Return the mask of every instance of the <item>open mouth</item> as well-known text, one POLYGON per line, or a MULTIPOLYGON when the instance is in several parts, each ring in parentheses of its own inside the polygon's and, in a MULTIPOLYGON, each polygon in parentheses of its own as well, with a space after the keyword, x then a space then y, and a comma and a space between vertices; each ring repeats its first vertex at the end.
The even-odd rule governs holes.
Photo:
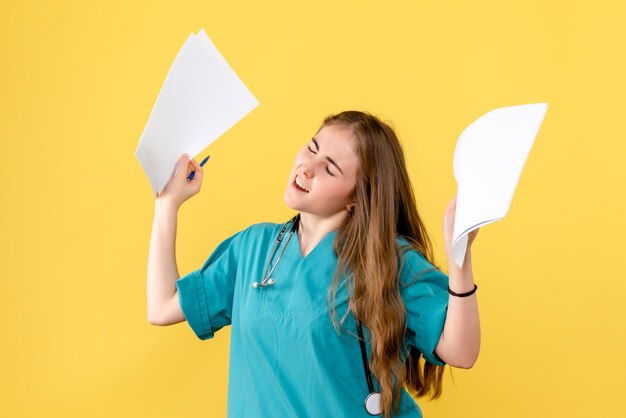
POLYGON ((294 183, 294 187, 299 190, 306 193, 310 193, 309 192, 299 181, 298 176, 296 176, 293 185, 294 183))

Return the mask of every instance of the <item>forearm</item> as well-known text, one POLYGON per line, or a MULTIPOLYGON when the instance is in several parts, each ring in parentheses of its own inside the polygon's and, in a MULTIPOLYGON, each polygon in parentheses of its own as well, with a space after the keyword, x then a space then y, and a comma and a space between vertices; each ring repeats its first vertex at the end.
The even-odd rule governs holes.
POLYGON ((178 207, 165 200, 161 200, 157 198, 154 207, 154 216, 148 261, 147 288, 148 321, 152 323, 157 322, 159 314, 165 304, 176 293, 176 282, 180 277, 177 269, 175 249, 178 207))
MULTIPOLYGON (((466 368, 472 367, 478 357, 480 346, 480 327, 476 292, 470 296, 462 297, 449 295, 447 313, 443 332, 437 349, 438 355, 445 357, 446 362, 454 366, 466 368)), ((469 248, 462 268, 458 267, 451 258, 448 262, 449 270, 448 275, 450 289, 456 293, 464 293, 470 291, 474 288, 471 253, 469 248)))

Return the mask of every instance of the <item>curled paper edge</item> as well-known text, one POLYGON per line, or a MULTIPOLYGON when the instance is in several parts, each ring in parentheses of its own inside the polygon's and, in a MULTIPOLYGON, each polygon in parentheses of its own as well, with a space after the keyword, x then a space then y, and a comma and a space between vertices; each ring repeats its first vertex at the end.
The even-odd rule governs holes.
POLYGON ((452 244, 452 256, 453 260, 459 268, 463 267, 465 256, 467 251, 468 235, 473 231, 479 228, 488 224, 500 221, 505 218, 500 218, 489 220, 476 225, 464 232, 455 239, 452 244))

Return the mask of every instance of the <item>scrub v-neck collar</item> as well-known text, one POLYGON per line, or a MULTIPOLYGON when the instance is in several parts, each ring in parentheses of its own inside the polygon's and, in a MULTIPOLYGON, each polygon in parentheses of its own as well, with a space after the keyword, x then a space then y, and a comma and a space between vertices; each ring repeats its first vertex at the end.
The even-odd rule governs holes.
MULTIPOLYGON (((297 252, 298 260, 302 262, 306 261, 312 258, 317 253, 321 251, 325 246, 330 245, 326 242, 329 240, 332 240, 336 234, 336 229, 327 233, 314 247, 305 257, 302 253, 298 231, 294 233, 296 239, 291 239, 295 243, 289 245, 295 245, 297 252)), ((330 246, 332 249, 332 242, 330 246)))

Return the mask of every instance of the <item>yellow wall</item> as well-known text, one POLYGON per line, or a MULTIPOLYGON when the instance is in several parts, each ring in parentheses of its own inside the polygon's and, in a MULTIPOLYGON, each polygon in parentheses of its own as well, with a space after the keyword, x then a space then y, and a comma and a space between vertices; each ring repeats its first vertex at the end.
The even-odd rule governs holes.
POLYGON ((626 167, 625 80, 626 1, 546 1, 400 2, 319 0, 306 2, 98 1, 17 1, 0 5, 0 256, 2 339, 0 346, 0 415, 10 417, 214 417, 225 416, 229 330, 222 330, 213 341, 200 342, 185 323, 165 328, 148 325, 146 317, 146 266, 153 211, 151 188, 133 152, 173 58, 188 35, 202 27, 262 104, 197 158, 211 153, 201 193, 182 205, 178 228, 178 265, 181 275, 199 267, 222 239, 256 221, 285 221, 291 213, 281 199, 296 149, 312 135, 325 114, 351 108, 371 111, 393 121, 403 141, 419 205, 436 242, 438 261, 444 260, 441 226, 444 208, 456 192, 451 163, 456 140, 464 128, 482 114, 497 107, 544 101, 551 105, 528 159, 506 220, 482 228, 472 251, 483 336, 481 355, 473 369, 447 372, 443 397, 434 402, 420 401, 426 417, 611 417, 623 414, 626 271, 624 260, 626 167))

